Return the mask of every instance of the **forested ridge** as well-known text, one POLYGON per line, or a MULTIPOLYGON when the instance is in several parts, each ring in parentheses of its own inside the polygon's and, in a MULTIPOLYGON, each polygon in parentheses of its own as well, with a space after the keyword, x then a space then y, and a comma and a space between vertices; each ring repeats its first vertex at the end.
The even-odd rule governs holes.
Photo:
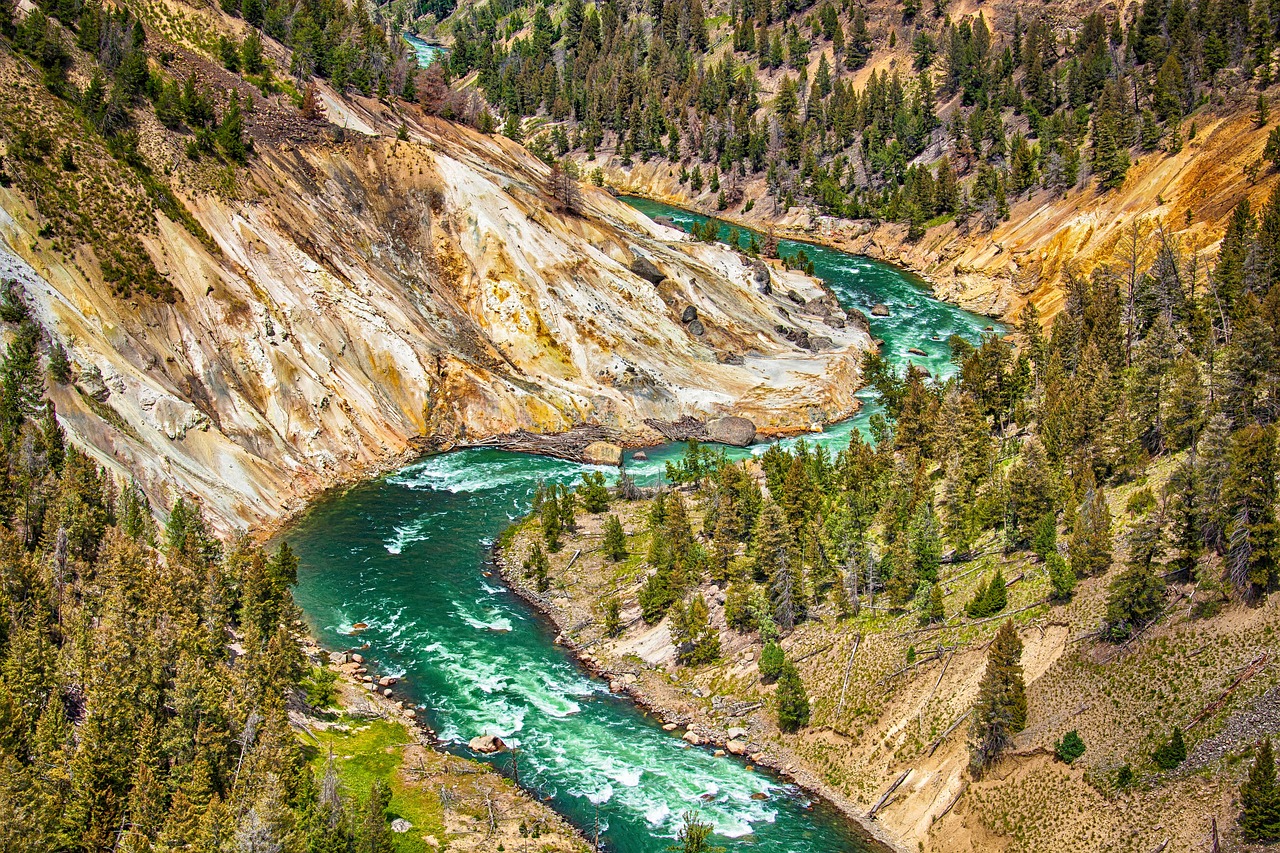
POLYGON ((331 760, 323 773, 314 772, 288 714, 322 708, 333 702, 333 678, 307 665, 299 647, 300 615, 290 596, 298 562, 286 544, 269 553, 245 538, 224 542, 213 535, 196 499, 177 497, 160 527, 146 497, 134 482, 119 482, 66 440, 45 387, 70 381, 66 354, 33 319, 16 287, 6 283, 0 305, 7 345, 0 363, 0 737, 0 849, 7 851, 388 851, 394 849, 385 812, 391 796, 385 779, 364 791, 343 790, 331 760))
MULTIPOLYGON (((1041 192, 1056 198, 1078 187, 1118 188, 1134 158, 1175 153, 1196 133, 1196 119, 1256 98, 1259 125, 1267 125, 1279 19, 1268 3, 1145 0, 1115 12, 1055 8, 954 10, 949 3, 772 2, 768 0, 701 2, 518 3, 493 1, 460 5, 435 30, 453 39, 447 65, 453 78, 474 80, 492 108, 474 119, 487 129, 500 128, 550 159, 571 154, 590 168, 602 146, 621 158, 622 167, 653 159, 669 161, 692 197, 709 208, 739 213, 765 201, 774 213, 802 204, 834 216, 909 223, 911 240, 922 236, 928 226, 954 218, 964 227, 988 229, 1007 216, 1011 200, 1041 192), (746 198, 744 185, 764 177, 767 199, 746 198), (879 50, 881 59, 868 75, 863 67, 879 50)), ((1269 169, 1280 146, 1272 144, 1252 174, 1269 169)), ((446 11, 391 5, 397 15, 446 11)))

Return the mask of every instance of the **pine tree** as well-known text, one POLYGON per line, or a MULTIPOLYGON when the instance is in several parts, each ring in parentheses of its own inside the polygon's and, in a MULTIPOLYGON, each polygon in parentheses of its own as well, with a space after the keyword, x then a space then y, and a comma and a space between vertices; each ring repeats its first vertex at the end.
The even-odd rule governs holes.
POLYGON ((929 615, 929 622, 935 624, 945 622, 945 615, 944 602, 941 587, 936 581, 930 588, 929 615))
POLYGON ((593 514, 598 514, 608 508, 609 500, 609 493, 605 483, 604 473, 599 472, 583 472, 581 476, 583 483, 578 492, 584 511, 593 514))
POLYGON ((1277 563, 1280 552, 1280 528, 1277 521, 1277 457, 1275 428, 1252 424, 1232 434, 1227 456, 1228 471, 1222 486, 1222 509, 1228 546, 1227 561, 1228 574, 1238 590, 1255 599, 1274 586, 1280 574, 1277 563))
POLYGON ((386 782, 378 777, 371 782, 369 796, 364 808, 359 829, 356 836, 355 853, 394 853, 397 847, 387 819, 387 811, 390 806, 391 792, 386 782))
POLYGON ((758 662, 758 666, 762 680, 766 683, 771 683, 781 675, 786 665, 785 654, 780 645, 773 641, 768 641, 764 645, 758 662))
POLYGON ((810 718, 810 704, 800 675, 794 664, 788 661, 783 665, 781 673, 778 678, 776 698, 778 709, 778 725, 783 732, 794 732, 808 725, 810 718))
POLYGON ((719 634, 711 623, 709 609, 703 595, 697 594, 676 608, 672 618, 671 627, 672 640, 676 647, 677 658, 682 665, 698 665, 710 663, 719 658, 720 652, 719 634))
POLYGON ((614 562, 618 562, 627 557, 628 553, 625 532, 621 523, 616 515, 610 515, 605 519, 604 530, 604 535, 602 547, 607 557, 614 562))
POLYGON ((1166 771, 1176 769, 1186 758, 1187 752, 1183 735, 1181 728, 1175 726, 1169 739, 1160 745, 1152 754, 1152 758, 1157 767, 1166 771))
POLYGON ((996 761, 1015 735, 1027 725, 1027 704, 1021 664, 1022 643, 1014 629, 1012 621, 1005 621, 997 632, 989 649, 986 669, 980 684, 970 731, 971 769, 976 776, 996 761))
POLYGON ((1077 577, 1087 577, 1105 572, 1112 560, 1111 512, 1104 491, 1090 485, 1087 489, 1073 527, 1069 543, 1069 556, 1072 570, 1077 577))
POLYGON ((1240 819, 1242 833, 1246 840, 1264 843, 1273 843, 1280 840, 1280 787, 1276 783, 1277 771, 1270 737, 1265 737, 1255 749, 1254 761, 1247 778, 1241 786, 1240 797, 1242 812, 1240 819))
POLYGON ((550 588, 549 569, 549 561, 540 543, 534 542, 529 557, 524 561, 523 568, 525 575, 533 580, 536 590, 541 593, 550 588))

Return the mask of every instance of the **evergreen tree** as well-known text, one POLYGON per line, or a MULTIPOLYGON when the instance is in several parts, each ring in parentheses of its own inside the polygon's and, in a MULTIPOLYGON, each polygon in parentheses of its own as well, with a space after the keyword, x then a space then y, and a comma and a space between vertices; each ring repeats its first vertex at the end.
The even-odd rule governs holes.
POLYGON ((1159 746, 1152 755, 1153 760, 1158 768, 1166 771, 1176 769, 1186 758, 1187 752, 1182 730, 1175 726, 1169 739, 1159 746))
POLYGON ((810 704, 800 675, 794 664, 788 661, 783 665, 781 673, 778 677, 776 698, 778 709, 778 725, 783 732, 794 732, 808 725, 810 718, 810 704))
POLYGON ((996 761, 1015 735, 1027 725, 1027 704, 1021 664, 1022 643, 1014 629, 1012 621, 1005 621, 997 632, 989 648, 986 669, 980 684, 970 731, 971 770, 977 775, 996 761))
POLYGON ((684 665, 698 665, 711 663, 720 657, 720 642, 718 632, 711 623, 709 609, 704 598, 699 593, 676 607, 672 617, 671 630, 672 640, 676 647, 677 660, 684 665))
POLYGON ((626 534, 620 521, 616 515, 610 515, 605 519, 604 530, 604 535, 602 547, 607 557, 614 562, 618 562, 628 557, 626 534))
POLYGON ((1280 788, 1276 783, 1277 771, 1270 738, 1265 736, 1254 750, 1254 762, 1246 779, 1240 789, 1240 799, 1242 810, 1240 820, 1242 835, 1249 841, 1265 843, 1280 841, 1280 788))

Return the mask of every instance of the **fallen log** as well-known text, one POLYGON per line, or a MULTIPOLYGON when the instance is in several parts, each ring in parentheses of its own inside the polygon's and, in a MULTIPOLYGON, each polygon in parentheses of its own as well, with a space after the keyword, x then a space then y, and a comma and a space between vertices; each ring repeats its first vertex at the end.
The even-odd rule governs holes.
POLYGON ((1268 653, 1264 652, 1247 665, 1245 669, 1219 697, 1207 706, 1186 726, 1184 730, 1189 731, 1205 719, 1215 713, 1222 708, 1230 697, 1241 685, 1259 672, 1266 664, 1269 657, 1268 653))
POLYGON ((861 638, 861 633, 857 633, 846 663, 840 695, 835 715, 835 719, 839 719, 842 711, 846 696, 846 692, 851 672, 854 656, 860 644, 861 638))
POLYGON ((894 782, 885 793, 869 811, 866 817, 870 820, 874 820, 876 814, 912 772, 913 768, 907 768, 894 782))
POLYGON ((935 823, 947 815, 954 807, 969 787, 969 780, 965 779, 955 794, 944 808, 936 815, 932 818, 931 823, 935 823))
POLYGON ((927 755, 932 756, 949 735, 965 720, 969 718, 971 711, 965 711, 936 739, 931 743, 927 755))

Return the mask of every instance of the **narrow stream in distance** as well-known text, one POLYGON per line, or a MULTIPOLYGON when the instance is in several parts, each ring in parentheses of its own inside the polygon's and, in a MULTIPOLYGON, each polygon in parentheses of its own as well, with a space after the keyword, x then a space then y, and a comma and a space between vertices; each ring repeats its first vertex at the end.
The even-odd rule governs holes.
MULTIPOLYGON (((369 644, 363 653, 378 672, 402 677, 401 694, 424 706, 427 721, 456 753, 470 755, 465 743, 476 734, 493 733, 519 748, 519 782, 589 834, 599 820, 602 842, 615 853, 660 853, 673 842, 683 812, 692 809, 717 829, 713 842, 729 851, 771 851, 775 853, 860 853, 879 849, 836 810, 770 774, 748 770, 740 760, 714 757, 710 749, 690 747, 580 668, 566 650, 554 644, 555 630, 488 570, 489 548, 507 522, 526 513, 538 481, 575 481, 585 466, 547 458, 490 450, 466 450, 427 458, 396 473, 321 501, 284 534, 302 561, 295 596, 314 634, 334 650, 369 644), (354 637, 353 626, 360 621, 369 626, 354 637)), ((954 333, 976 342, 991 321, 934 300, 921 285, 892 267, 834 250, 782 241, 784 255, 802 248, 843 305, 868 312, 877 301, 889 304, 891 316, 871 319, 872 334, 885 340, 884 351, 896 365, 910 359, 938 374, 950 371, 947 337, 954 333), (925 357, 908 354, 909 346, 926 351, 925 357)), ((804 440, 829 445, 833 453, 846 444, 852 429, 864 429, 874 407, 866 404, 855 418, 804 440)), ((628 460, 628 469, 641 481, 654 478, 683 447, 671 445, 649 452, 647 461, 628 460)), ((683 228, 704 218, 654 202, 627 199, 646 215, 666 215, 683 228)), ((480 758, 507 771, 509 754, 480 758)), ((757 447, 730 453, 738 457, 764 450, 757 447)))

